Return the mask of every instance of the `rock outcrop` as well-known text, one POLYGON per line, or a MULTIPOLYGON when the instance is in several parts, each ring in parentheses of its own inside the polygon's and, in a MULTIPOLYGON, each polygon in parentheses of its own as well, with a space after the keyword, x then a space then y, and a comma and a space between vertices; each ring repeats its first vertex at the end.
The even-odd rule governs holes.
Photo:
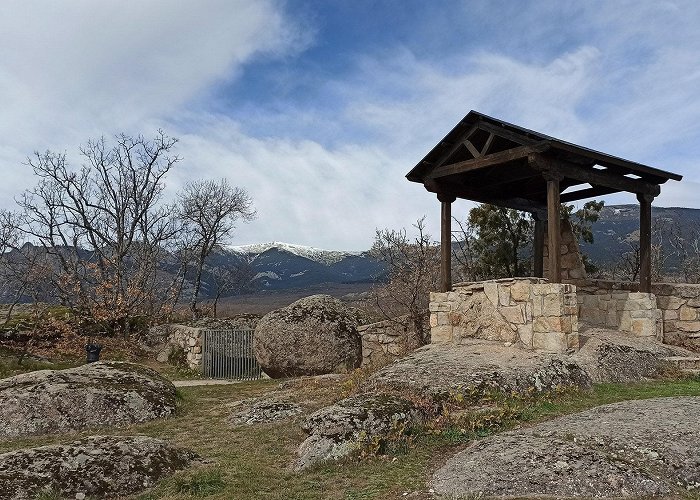
POLYGON ((255 330, 253 345, 256 358, 265 373, 273 378, 347 372, 360 366, 362 359, 362 350, 361 339, 357 331, 358 323, 358 316, 354 311, 335 298, 325 295, 316 295, 301 299, 283 308, 269 313, 260 320, 255 330))
POLYGON ((298 458, 295 465, 296 470, 302 469, 323 461, 338 459, 349 455, 365 442, 375 437, 382 438, 402 431, 421 422, 421 414, 411 401, 393 395, 375 394, 350 397, 330 406, 321 409, 310 415, 303 427, 304 431, 310 436, 298 447, 298 458))
POLYGON ((145 436, 92 436, 69 444, 42 446, 0 454, 0 498, 18 500, 34 498, 43 491, 69 498, 115 498, 135 493, 153 486, 159 480, 199 459, 194 452, 174 448, 161 440, 145 436))
POLYGON ((0 436, 9 437, 25 435, 74 431, 105 426, 121 426, 168 416, 174 413, 176 404, 176 392, 173 384, 153 370, 136 364, 117 362, 99 362, 64 370, 44 370, 26 373, 0 380, 0 436))
POLYGON ((545 496, 549 498, 580 498, 665 497, 700 489, 700 462, 697 455, 700 439, 697 429, 697 416, 700 411, 700 397, 675 397, 623 402, 601 406, 581 413, 565 416, 525 429, 503 433, 476 442, 452 458, 435 473, 431 485, 436 493, 453 497, 468 497, 526 498, 545 496))
POLYGON ((229 418, 229 422, 233 425, 250 425, 264 423, 268 423, 289 418, 302 412, 303 410, 301 406, 293 402, 285 400, 266 397, 238 401, 234 404, 235 410, 229 418))
POLYGON ((371 390, 407 392, 439 400, 460 394, 469 400, 475 400, 497 393, 506 395, 517 394, 524 396, 555 391, 566 387, 589 388, 592 382, 586 371, 566 356, 552 355, 506 346, 502 343, 474 340, 467 344, 457 345, 431 344, 418 349, 409 355, 381 369, 365 382, 364 389, 371 390))

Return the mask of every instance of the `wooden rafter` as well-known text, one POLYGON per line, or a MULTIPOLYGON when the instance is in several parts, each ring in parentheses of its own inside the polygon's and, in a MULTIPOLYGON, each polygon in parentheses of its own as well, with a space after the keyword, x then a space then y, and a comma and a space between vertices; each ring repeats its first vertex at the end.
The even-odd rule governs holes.
POLYGON ((529 158, 529 162, 532 167, 545 171, 555 171, 561 173, 564 177, 580 181, 621 191, 656 196, 660 193, 660 187, 656 184, 645 181, 641 179, 633 179, 623 176, 613 174, 604 170, 598 170, 590 168, 586 168, 572 163, 553 159, 540 154, 534 153, 529 158))
POLYGON ((427 177, 433 179, 469 172, 506 163, 525 158, 534 153, 546 151, 548 144, 544 141, 535 145, 527 146, 522 146, 484 156, 480 158, 453 163, 454 164, 443 165, 432 170, 427 177))

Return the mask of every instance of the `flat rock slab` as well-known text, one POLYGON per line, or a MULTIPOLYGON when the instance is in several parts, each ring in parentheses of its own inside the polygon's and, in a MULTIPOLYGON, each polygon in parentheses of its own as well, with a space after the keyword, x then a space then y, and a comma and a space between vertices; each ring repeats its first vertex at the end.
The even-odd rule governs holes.
POLYGON ((565 416, 525 429, 504 433, 478 441, 452 458, 435 473, 430 486, 439 494, 474 497, 479 495, 502 498, 542 497, 563 498, 615 498, 637 496, 657 497, 700 488, 700 431, 697 424, 700 411, 700 397, 674 397, 624 402, 601 406, 581 413, 565 416))
POLYGON ((255 398, 238 401, 233 405, 235 409, 229 418, 229 422, 234 426, 241 425, 251 425, 265 423, 269 423, 289 418, 302 412, 303 408, 300 405, 290 401, 266 397, 255 398))
POLYGON ((34 498, 43 490, 58 493, 63 497, 114 498, 132 494, 153 486, 159 480, 197 461, 199 457, 193 452, 172 447, 162 440, 144 436, 93 436, 64 445, 53 445, 19 450, 0 454, 0 498, 18 500, 34 498))
POLYGON ((25 435, 73 431, 106 426, 121 426, 168 416, 174 413, 176 405, 176 393, 173 384, 153 370, 136 364, 115 362, 99 362, 64 370, 44 370, 26 373, 0 380, 0 437, 13 437, 25 435))
POLYGON ((464 345, 430 344, 415 351, 408 356, 384 368, 372 376, 365 384, 366 390, 385 389, 413 392, 439 399, 454 393, 459 393, 477 399, 492 392, 528 394, 547 391, 566 386, 589 387, 592 382, 590 377, 581 367, 566 356, 547 355, 514 347, 506 347, 502 343, 483 340, 477 340, 464 345))
POLYGON ((669 356, 688 355, 688 351, 672 346, 667 346, 652 340, 630 337, 599 329, 583 329, 581 349, 573 355, 544 353, 486 340, 470 340, 461 345, 429 344, 377 372, 366 383, 366 390, 387 388, 435 396, 458 392, 476 398, 490 392, 528 394, 551 391, 566 387, 588 387, 595 382, 624 382, 656 377, 668 370, 668 363, 663 359, 669 356))

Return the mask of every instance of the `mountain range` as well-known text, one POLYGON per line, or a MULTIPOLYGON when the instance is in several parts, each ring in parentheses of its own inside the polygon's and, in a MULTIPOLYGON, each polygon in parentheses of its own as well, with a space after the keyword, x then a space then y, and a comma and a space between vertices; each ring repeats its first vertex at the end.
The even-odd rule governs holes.
MULTIPOLYGON (((385 272, 383 265, 371 256, 368 251, 358 252, 319 249, 306 246, 277 242, 259 244, 220 247, 209 257, 207 269, 203 275, 201 298, 212 297, 216 290, 215 273, 217 269, 247 268, 247 279, 253 284, 244 292, 248 298, 275 295, 287 297, 307 295, 311 293, 329 293, 337 295, 367 291, 373 282, 383 279, 385 272)), ((582 250, 597 267, 606 267, 615 263, 623 253, 629 251, 634 241, 638 240, 639 222, 639 207, 635 205, 612 205, 603 208, 598 221, 593 224, 594 244, 581 244, 582 250)), ((654 207, 652 211, 653 224, 658 233, 676 233, 684 245, 690 245, 693 240, 700 238, 700 209, 654 207)), ((229 291, 221 296, 233 295, 237 292, 229 291)), ((670 258, 669 262, 673 267, 674 263, 670 258)))

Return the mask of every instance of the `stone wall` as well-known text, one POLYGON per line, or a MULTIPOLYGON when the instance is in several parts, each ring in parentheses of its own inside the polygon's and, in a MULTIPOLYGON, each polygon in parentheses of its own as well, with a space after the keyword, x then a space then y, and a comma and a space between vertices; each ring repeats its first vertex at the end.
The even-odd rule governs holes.
POLYGON ((379 365, 402 355, 419 346, 418 342, 415 336, 415 329, 406 316, 357 327, 362 340, 362 352, 363 356, 362 367, 372 364, 379 365))
POLYGON ((615 328, 640 336, 654 336, 669 344, 700 347, 700 284, 653 283, 651 294, 638 293, 639 285, 635 283, 604 280, 590 280, 578 284, 579 316, 581 320, 591 324, 615 328))
POLYGON ((460 343, 465 339, 478 338, 518 345, 525 348, 553 352, 565 352, 571 349, 578 350, 578 314, 575 285, 567 284, 550 284, 545 279, 531 278, 515 278, 454 285, 454 291, 443 293, 431 292, 430 303, 431 342, 436 343, 460 343))
MULTIPOLYGON (((579 246, 572 229, 570 222, 566 220, 561 220, 561 244, 560 248, 561 260, 561 277, 563 282, 569 282, 586 278, 586 273, 579 246)), ((545 229, 543 255, 543 262, 544 276, 548 276, 549 269, 548 248, 548 236, 545 224, 545 229)))
POLYGON ((186 357, 186 363, 190 369, 198 369, 201 367, 202 351, 202 328, 196 328, 179 325, 168 325, 169 329, 169 344, 180 347, 184 350, 186 357))

